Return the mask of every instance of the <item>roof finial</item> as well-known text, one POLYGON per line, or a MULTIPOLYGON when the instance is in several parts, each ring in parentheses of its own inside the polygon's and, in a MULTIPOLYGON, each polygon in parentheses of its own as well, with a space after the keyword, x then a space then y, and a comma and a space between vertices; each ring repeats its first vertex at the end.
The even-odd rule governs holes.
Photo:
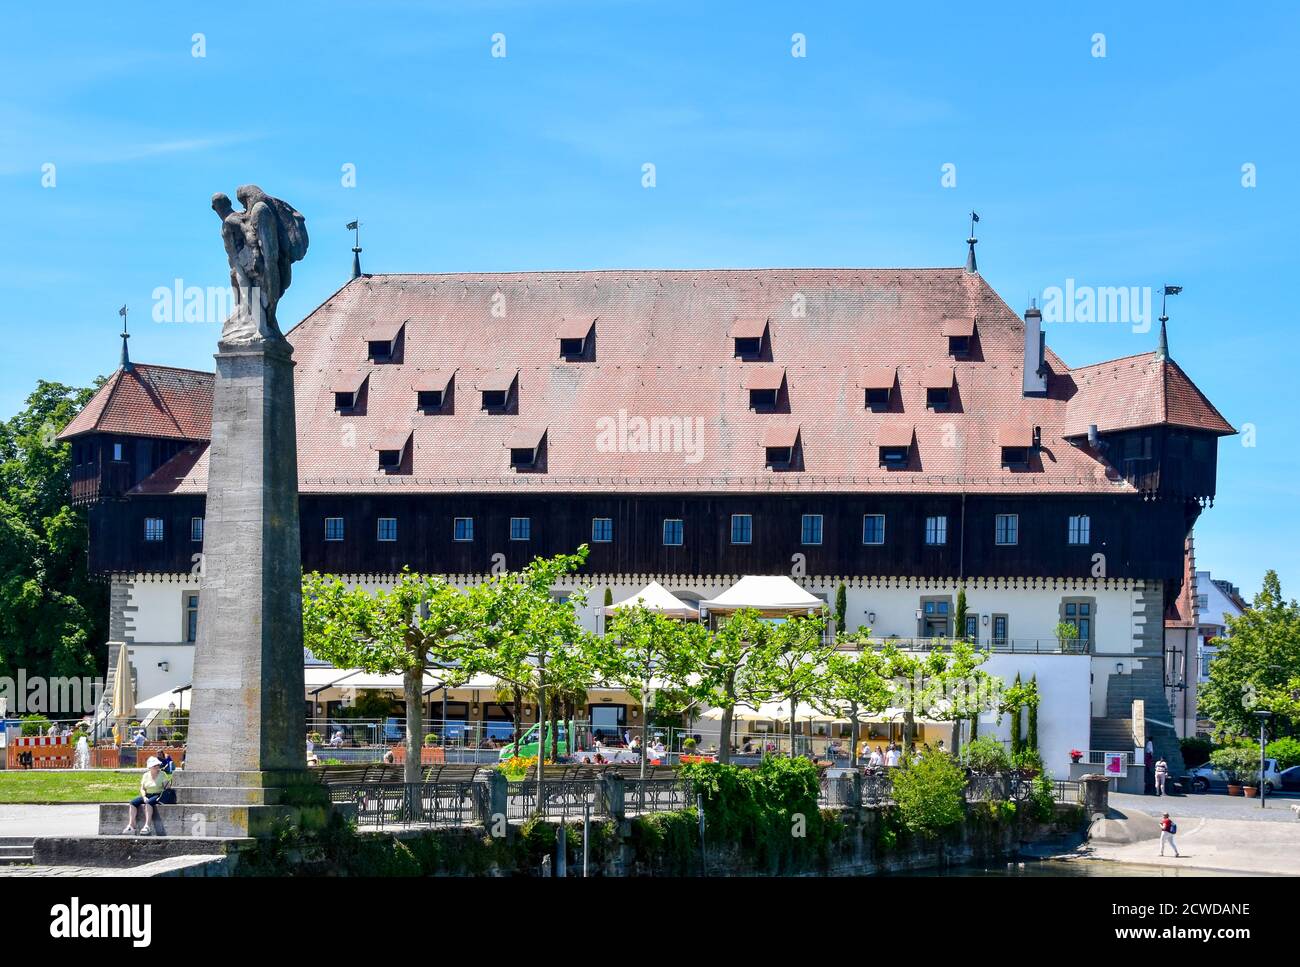
POLYGON ((346 225, 346 229, 354 231, 354 246, 352 250, 354 256, 351 277, 354 279, 361 276, 360 254, 362 250, 359 241, 359 220, 354 220, 346 225))
POLYGON ((971 223, 970 235, 967 240, 969 248, 968 256, 965 269, 966 273, 976 274, 978 271, 975 252, 975 246, 978 240, 974 234, 975 228, 975 224, 979 222, 979 215, 972 210, 970 214, 971 223))
POLYGON ((1182 286, 1166 284, 1163 288, 1162 299, 1162 311, 1159 321, 1161 326, 1159 340, 1155 355, 1156 360, 1168 360, 1169 358, 1166 324, 1169 318, 1166 310, 1167 296, 1181 294, 1182 286))
POLYGON ((128 308, 125 304, 119 310, 119 314, 123 321, 123 329, 121 335, 122 340, 121 363, 121 368, 125 371, 129 372, 133 370, 133 365, 129 358, 128 346, 129 334, 127 326, 128 308))

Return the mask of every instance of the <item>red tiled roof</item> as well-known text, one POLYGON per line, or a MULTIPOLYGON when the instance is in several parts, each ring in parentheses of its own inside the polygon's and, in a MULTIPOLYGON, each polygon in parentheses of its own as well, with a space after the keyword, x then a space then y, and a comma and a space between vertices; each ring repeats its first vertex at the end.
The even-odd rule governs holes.
POLYGON ((1026 423, 1006 423, 997 428, 997 438, 999 446, 1016 448, 1032 446, 1033 440, 1032 427, 1026 423))
POLYGON ((762 439, 762 446, 766 448, 790 448, 795 446, 799 436, 800 427, 796 425, 789 425, 779 424, 769 426, 765 429, 762 439))
POLYGON ((743 371, 742 385, 745 390, 779 390, 785 381, 785 368, 781 366, 750 366, 743 371))
POLYGON ((729 338, 736 339, 748 338, 753 339, 761 338, 767 330, 769 319, 765 317, 736 317, 729 331, 729 338))
POLYGON ((914 425, 909 424, 887 424, 880 426, 876 434, 876 446, 881 447, 907 447, 912 444, 915 434, 914 425))
POLYGON ((590 316, 570 317, 561 319, 557 328, 556 339, 586 339, 595 323, 596 319, 590 316))
POLYGON ((926 368, 921 375, 921 385, 927 389, 945 389, 950 388, 954 385, 955 377, 955 369, 950 366, 935 366, 926 368))
POLYGON ((445 368, 421 372, 416 374, 412 381, 411 387, 414 392, 444 392, 456 372, 455 368, 445 368))
MULTIPOLYGON (((371 276, 351 281, 293 329, 301 488, 308 493, 498 491, 604 492, 838 491, 1115 493, 1133 490, 1090 452, 1064 441, 1096 422, 1103 431, 1164 420, 1167 399, 1171 418, 1221 432, 1233 432, 1173 363, 1152 364, 1150 354, 1071 371, 1048 349, 1049 391, 1045 398, 1022 396, 1023 322, 980 277, 955 269, 626 271, 371 276), (800 470, 773 473, 758 445, 772 417, 751 411, 743 379, 757 365, 734 358, 729 334, 763 332, 769 319, 778 332, 765 365, 785 370, 788 423, 799 427, 803 459, 800 470), (449 413, 421 414, 410 388, 430 373, 454 368, 467 389, 517 389, 510 413, 490 412, 458 394, 449 413), (345 420, 364 440, 392 427, 414 426, 409 474, 378 473, 365 449, 339 446, 345 420), (602 434, 620 420, 701 431, 700 451, 668 452, 663 447, 597 446, 602 434), (1042 427, 1043 469, 1027 472, 1002 468, 998 429, 1011 424, 1042 427), (555 354, 556 320, 598 317, 602 338, 597 360, 570 364, 555 354), (547 426, 546 471, 517 475, 499 444, 516 426, 547 426), (368 364, 357 338, 379 317, 407 321, 402 364, 368 364), (336 413, 331 387, 338 374, 361 368, 370 374, 365 414, 336 413), (895 412, 875 413, 866 408, 860 386, 864 369, 897 369, 895 412), (949 361, 943 320, 978 318, 981 358, 949 361), (901 424, 916 444, 908 469, 881 469, 875 448, 901 424), (948 413, 926 409, 926 387, 954 385, 961 391, 948 413), (491 313, 501 293, 509 309, 503 318, 491 313), (796 293, 804 312, 790 314, 796 293)), ((202 492, 207 475, 202 454, 180 480, 169 466, 141 485, 141 492, 202 492)))
POLYGON ((399 451, 404 449, 412 434, 412 429, 409 427, 383 431, 372 444, 372 449, 376 451, 399 451))
POLYGON ((975 319, 972 315, 963 317, 944 319, 942 325, 942 334, 946 337, 969 337, 973 335, 975 327, 975 319))
POLYGON ((474 380, 475 387, 481 391, 487 391, 508 392, 514 384, 518 376, 518 369, 496 369, 479 373, 474 380))
POLYGON ((130 370, 119 369, 109 377, 79 414, 67 425, 57 438, 64 440, 89 433, 103 433, 171 439, 207 440, 210 435, 214 374, 148 364, 134 364, 130 370))
POLYGON ((369 373, 362 371, 335 373, 331 378, 330 387, 331 393, 357 393, 368 378, 369 373))
POLYGON ((534 450, 539 447, 546 433, 546 427, 517 427, 509 432, 505 440, 505 446, 511 449, 525 449, 534 450))
POLYGON ((366 341, 385 342, 392 342, 396 340, 405 324, 405 319, 389 319, 374 322, 366 333, 366 341))
POLYGON ((858 387, 862 389, 892 389, 896 379, 896 368, 892 366, 881 366, 877 367, 864 367, 860 372, 858 380, 858 387))
POLYGON ((1070 373, 1077 391, 1070 400, 1067 410, 1067 436, 1086 435, 1089 424, 1097 424, 1100 433, 1166 424, 1224 435, 1234 434, 1235 430, 1200 392, 1175 362, 1158 358, 1155 353, 1146 353, 1073 369, 1070 373))

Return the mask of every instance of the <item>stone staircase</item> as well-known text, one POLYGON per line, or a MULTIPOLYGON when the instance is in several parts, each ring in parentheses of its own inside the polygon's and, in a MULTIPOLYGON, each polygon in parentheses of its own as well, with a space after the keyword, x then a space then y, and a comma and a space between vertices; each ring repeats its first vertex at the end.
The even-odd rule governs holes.
POLYGON ((1093 717, 1091 721, 1091 730, 1090 749, 1097 751, 1130 752, 1135 748, 1130 718, 1101 718, 1093 717))
POLYGON ((0 866, 9 865, 33 864, 34 838, 26 837, 0 837, 0 866))

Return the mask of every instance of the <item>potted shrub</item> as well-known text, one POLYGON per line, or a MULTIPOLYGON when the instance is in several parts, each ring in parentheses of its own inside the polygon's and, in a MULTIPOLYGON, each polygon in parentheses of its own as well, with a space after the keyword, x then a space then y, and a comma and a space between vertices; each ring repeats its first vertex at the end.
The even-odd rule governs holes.
MULTIPOLYGON (((1247 747, 1231 746, 1214 751, 1209 758, 1211 766, 1224 774, 1227 780, 1229 795, 1242 795, 1245 783, 1253 779, 1259 765, 1254 750, 1247 747)), ((1257 787, 1253 787, 1256 795, 1258 791, 1257 787)))
POLYGON ((1083 756, 1083 752, 1081 750, 1071 749, 1069 755, 1072 763, 1078 764, 1081 760, 1083 756))
POLYGON ((424 746, 432 746, 437 745, 439 741, 439 737, 437 733, 431 733, 424 735, 424 746))
POLYGON ((1043 765, 1041 756, 1035 749, 1024 749, 1012 757, 1012 767, 1025 778, 1032 778, 1042 773, 1043 765))

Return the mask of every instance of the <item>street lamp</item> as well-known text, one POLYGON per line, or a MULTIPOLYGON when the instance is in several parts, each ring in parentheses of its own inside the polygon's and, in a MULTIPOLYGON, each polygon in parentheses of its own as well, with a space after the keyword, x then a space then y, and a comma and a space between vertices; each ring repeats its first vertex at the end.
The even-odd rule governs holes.
POLYGON ((1260 794, 1261 808, 1266 808, 1267 787, 1266 768, 1266 732, 1268 720, 1273 716, 1274 712, 1266 710, 1258 710, 1251 713, 1260 721, 1260 794))

